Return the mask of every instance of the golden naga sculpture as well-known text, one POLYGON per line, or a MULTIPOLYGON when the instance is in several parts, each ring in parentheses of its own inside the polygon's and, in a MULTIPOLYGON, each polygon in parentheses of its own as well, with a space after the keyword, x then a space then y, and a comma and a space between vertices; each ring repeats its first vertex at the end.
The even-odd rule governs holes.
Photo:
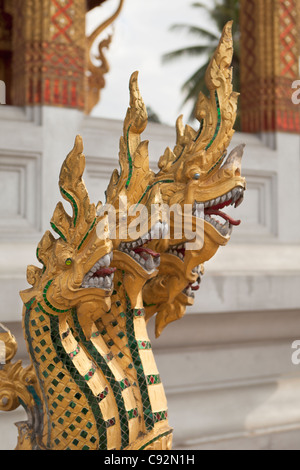
POLYGON ((140 136, 147 126, 147 112, 138 87, 136 72, 130 79, 130 104, 125 118, 119 153, 120 171, 114 171, 106 193, 106 204, 91 205, 82 177, 85 165, 82 140, 78 135, 73 149, 63 163, 59 180, 61 195, 72 206, 72 216, 67 214, 61 202, 57 205, 50 224, 58 238, 47 231, 38 245, 37 258, 43 267, 28 266, 27 278, 32 287, 22 292, 24 334, 32 364, 24 370, 20 362, 11 363, 16 351, 16 341, 6 329, 0 327, 0 340, 6 347, 5 359, 0 367, 0 410, 10 411, 22 404, 28 413, 28 422, 18 423, 19 435, 17 449, 171 450, 172 430, 168 423, 167 401, 147 332, 147 320, 156 313, 156 336, 160 335, 167 324, 183 316, 187 305, 191 305, 203 274, 203 264, 215 254, 219 247, 229 241, 233 226, 240 224, 221 210, 227 206, 241 204, 246 183, 241 174, 243 146, 235 149, 226 160, 226 150, 232 138, 236 112, 237 94, 232 91, 231 69, 232 47, 231 23, 227 23, 205 78, 211 97, 200 94, 196 114, 201 126, 198 131, 183 125, 180 117, 177 123, 177 140, 174 150, 167 149, 159 162, 160 171, 156 174, 149 168, 148 142, 142 141, 140 136), (188 219, 195 238, 200 220, 200 245, 188 246, 192 239, 185 232, 177 236, 175 211, 167 221, 163 208, 176 204, 179 220, 188 219), (193 208, 189 215, 179 211, 188 203, 193 208), (216 217, 225 219, 222 225, 216 217), (153 207, 158 207, 159 211, 151 212, 153 207))

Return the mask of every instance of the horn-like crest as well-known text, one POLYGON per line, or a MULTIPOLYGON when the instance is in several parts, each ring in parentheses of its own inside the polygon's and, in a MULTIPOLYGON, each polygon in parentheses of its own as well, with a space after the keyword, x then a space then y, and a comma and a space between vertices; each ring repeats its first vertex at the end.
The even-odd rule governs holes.
POLYGON ((183 126, 181 115, 176 122, 177 136, 176 145, 172 153, 164 154, 161 158, 159 165, 163 173, 172 174, 176 174, 179 166, 186 164, 188 165, 196 160, 199 162, 204 171, 208 172, 212 167, 216 168, 222 162, 224 154, 231 140, 234 133, 233 127, 236 119, 238 93, 233 92, 232 83, 232 72, 231 65, 233 54, 232 21, 229 21, 225 26, 218 46, 211 60, 206 73, 205 80, 207 87, 210 92, 210 96, 206 97, 201 91, 196 105, 195 116, 200 123, 199 131, 196 131, 187 125, 183 126))
POLYGON ((127 197, 129 202, 133 203, 138 201, 153 178, 154 174, 149 168, 148 140, 141 142, 141 135, 147 125, 148 120, 147 111, 138 87, 138 72, 134 72, 130 79, 130 107, 128 108, 123 127, 123 135, 120 140, 120 149, 119 153, 120 171, 114 170, 113 174, 106 192, 107 202, 117 206, 117 199, 121 194, 127 197))
POLYGON ((61 238, 74 246, 78 245, 85 234, 87 233, 96 217, 96 209, 94 204, 90 204, 88 193, 82 177, 85 167, 85 157, 83 154, 83 142, 81 136, 77 136, 74 147, 65 160, 62 166, 59 179, 59 187, 63 198, 71 204, 72 208, 72 218, 67 214, 61 201, 57 205, 51 220, 51 226, 55 232, 59 234, 61 238))

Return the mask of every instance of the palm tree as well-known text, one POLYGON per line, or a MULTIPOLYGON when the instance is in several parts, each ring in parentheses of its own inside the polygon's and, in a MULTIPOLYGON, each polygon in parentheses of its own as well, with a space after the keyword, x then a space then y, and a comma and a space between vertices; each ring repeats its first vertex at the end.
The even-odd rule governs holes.
MULTIPOLYGON (((189 34, 197 39, 197 44, 164 54, 163 59, 163 63, 179 59, 183 57, 199 56, 199 58, 205 57, 206 61, 183 85, 182 90, 185 95, 183 105, 190 101, 193 104, 190 119, 194 118, 194 110, 197 98, 200 91, 207 93, 207 89, 205 83, 205 73, 211 57, 218 44, 224 26, 229 20, 234 20, 233 29, 234 50, 233 63, 233 82, 234 90, 240 92, 240 33, 239 22, 240 0, 210 0, 214 4, 209 7, 201 2, 195 2, 191 6, 201 11, 205 10, 209 15, 217 31, 216 33, 207 29, 195 25, 181 24, 176 24, 171 27, 171 31, 185 30, 189 34)), ((235 126, 239 129, 239 115, 235 126)))

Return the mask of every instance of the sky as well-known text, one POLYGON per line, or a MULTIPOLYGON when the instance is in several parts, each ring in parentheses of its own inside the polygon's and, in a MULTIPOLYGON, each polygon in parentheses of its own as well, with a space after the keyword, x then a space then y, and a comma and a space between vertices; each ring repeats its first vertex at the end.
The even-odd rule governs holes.
MULTIPOLYGON (((174 32, 170 31, 170 26, 179 23, 195 24, 206 27, 209 23, 209 19, 206 13, 191 7, 193 0, 126 0, 123 9, 113 28, 114 34, 112 43, 106 55, 110 65, 110 72, 105 75, 106 87, 102 90, 100 102, 93 110, 92 116, 124 120, 129 100, 128 87, 130 75, 135 71, 139 71, 139 85, 145 104, 150 107, 159 117, 162 123, 173 126, 178 116, 183 113, 187 121, 190 111, 190 106, 182 106, 184 96, 180 88, 186 79, 202 65, 203 61, 198 58, 184 58, 165 65, 162 64, 162 54, 180 48, 196 44, 197 40, 193 36, 189 36, 186 31, 174 32)), ((94 9, 88 14, 87 23, 87 33, 91 32, 95 26, 101 23, 116 10, 120 0, 110 0, 99 7, 94 9)), ((103 39, 113 29, 109 28, 99 39, 103 39)), ((205 0, 201 2, 207 4, 210 0, 205 0)))

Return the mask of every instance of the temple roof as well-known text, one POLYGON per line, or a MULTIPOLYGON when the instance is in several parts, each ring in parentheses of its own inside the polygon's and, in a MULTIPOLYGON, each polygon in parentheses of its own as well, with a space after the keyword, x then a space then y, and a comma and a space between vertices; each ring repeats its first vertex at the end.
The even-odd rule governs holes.
POLYGON ((99 6, 107 0, 87 0, 87 11, 89 11, 98 6, 99 6))

